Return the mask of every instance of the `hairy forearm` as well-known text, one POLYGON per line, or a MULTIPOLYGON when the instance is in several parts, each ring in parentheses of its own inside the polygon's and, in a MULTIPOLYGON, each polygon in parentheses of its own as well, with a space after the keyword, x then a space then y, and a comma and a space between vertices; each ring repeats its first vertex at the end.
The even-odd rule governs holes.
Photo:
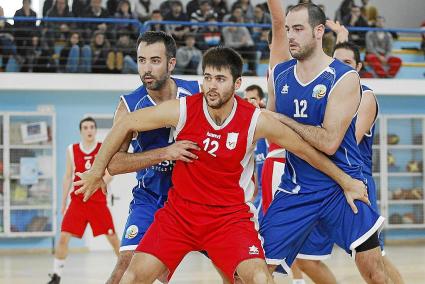
POLYGON ((112 158, 108 165, 108 172, 112 175, 134 172, 143 169, 156 165, 167 159, 166 151, 164 147, 140 153, 117 152, 112 158))
POLYGON ((293 130, 299 135, 307 142, 314 147, 320 151, 327 153, 325 154, 332 155, 334 152, 331 146, 335 144, 335 139, 330 137, 326 130, 320 127, 308 125, 301 124, 290 118, 279 113, 276 117, 283 123, 285 124, 293 130))

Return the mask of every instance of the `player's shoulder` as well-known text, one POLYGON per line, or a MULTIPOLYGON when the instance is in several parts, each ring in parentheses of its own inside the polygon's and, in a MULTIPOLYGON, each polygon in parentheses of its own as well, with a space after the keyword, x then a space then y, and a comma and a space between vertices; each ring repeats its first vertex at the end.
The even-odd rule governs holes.
POLYGON ((337 59, 334 59, 329 66, 328 70, 329 69, 333 70, 334 73, 335 71, 335 75, 341 77, 349 73, 354 73, 358 75, 357 71, 347 64, 337 59))
POLYGON ((143 85, 142 85, 138 87, 138 88, 131 92, 125 95, 121 96, 121 98, 125 104, 127 108, 128 111, 130 112, 134 111, 134 110, 141 99, 143 99, 148 93, 146 87, 143 85))
POLYGON ((200 92, 200 86, 198 81, 196 80, 186 80, 178 78, 172 77, 172 78, 175 82, 178 88, 185 90, 189 93, 192 94, 196 94, 200 92))
POLYGON ((273 67, 272 72, 274 74, 286 71, 287 70, 294 67, 296 65, 297 61, 296 59, 290 59, 290 60, 282 62, 281 62, 277 64, 273 67))

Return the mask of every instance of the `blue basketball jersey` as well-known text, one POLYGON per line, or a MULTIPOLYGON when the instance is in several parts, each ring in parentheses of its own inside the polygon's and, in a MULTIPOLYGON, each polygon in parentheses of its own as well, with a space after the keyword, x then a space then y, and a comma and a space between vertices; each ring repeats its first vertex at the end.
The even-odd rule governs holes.
POLYGON ((375 124, 377 117, 379 109, 378 103, 376 98, 372 90, 368 87, 364 85, 362 85, 362 96, 367 95, 373 95, 375 99, 376 105, 376 113, 375 120, 371 127, 369 131, 369 133, 366 133, 363 138, 360 142, 358 146, 364 163, 363 172, 368 175, 372 175, 372 148, 375 130, 375 124), (366 94, 368 92, 371 94, 366 94))
POLYGON ((265 139, 259 139, 257 142, 255 150, 255 160, 256 164, 257 180, 258 184, 257 185, 258 189, 261 190, 262 186, 261 182, 263 165, 267 155, 268 151, 268 147, 267 143, 265 139))
MULTIPOLYGON (((296 73, 296 59, 277 64, 272 73, 276 100, 276 111, 289 117, 303 124, 321 127, 324 119, 328 98, 332 93, 333 89, 344 76, 355 71, 349 66, 337 60, 335 60, 310 82, 306 84, 299 82, 296 73)), ((286 169, 283 175, 279 188, 285 191, 296 193, 314 192, 335 186, 336 182, 326 175, 292 153, 286 150, 286 169)), ((351 122, 341 143, 335 154, 329 157, 336 165, 349 175, 354 178, 363 180, 362 170, 363 162, 356 140, 355 133, 355 127, 356 117, 354 117, 351 122)))
MULTIPOLYGON (((136 199, 140 190, 146 189, 158 195, 167 195, 168 191, 171 186, 171 175, 174 164, 174 161, 163 161, 157 165, 137 171, 137 179, 140 185, 133 190, 133 194, 136 199)), ((134 152, 141 152, 168 146, 174 142, 173 132, 174 132, 172 128, 163 128, 149 131, 139 132, 137 138, 132 140, 132 145, 134 149, 134 152)), ((129 112, 156 105, 152 98, 149 96, 146 87, 142 86, 131 93, 122 97, 122 99, 125 103, 129 112)), ((200 87, 198 81, 190 81, 172 78, 176 82, 177 88, 177 98, 179 98, 198 93, 200 92, 200 87)))

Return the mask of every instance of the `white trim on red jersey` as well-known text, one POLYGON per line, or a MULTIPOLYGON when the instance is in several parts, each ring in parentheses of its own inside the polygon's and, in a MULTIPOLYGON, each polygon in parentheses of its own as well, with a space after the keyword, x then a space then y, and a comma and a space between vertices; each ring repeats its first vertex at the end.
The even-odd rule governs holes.
POLYGON ((75 171, 76 167, 74 158, 73 145, 74 144, 69 144, 71 145, 68 145, 67 149, 69 153, 71 161, 72 169, 73 173, 75 171))
POLYGON ((92 153, 96 148, 97 147, 99 142, 96 142, 92 148, 88 149, 88 150, 84 148, 82 143, 81 141, 78 145, 80 149, 84 154, 88 155, 92 153))
POLYGON ((183 97, 179 99, 179 112, 180 110, 179 116, 179 120, 176 126, 175 137, 176 138, 177 136, 184 127, 186 123, 187 117, 187 110, 186 97, 183 97))
POLYGON ((204 97, 203 99, 203 110, 206 118, 208 122, 213 128, 215 130, 220 130, 226 127, 232 120, 236 112, 237 106, 237 101, 234 97, 234 102, 231 113, 230 114, 226 119, 222 125, 218 126, 211 117, 208 111, 208 106, 206 101, 204 97))

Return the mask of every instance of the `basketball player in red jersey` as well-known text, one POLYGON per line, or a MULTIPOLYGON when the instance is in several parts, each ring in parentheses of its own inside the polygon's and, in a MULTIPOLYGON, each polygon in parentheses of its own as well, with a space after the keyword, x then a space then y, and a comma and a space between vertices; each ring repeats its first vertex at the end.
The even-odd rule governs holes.
POLYGON ((261 111, 235 95, 235 91, 240 87, 243 62, 239 54, 230 48, 222 47, 215 47, 208 50, 203 56, 203 93, 180 99, 168 101, 156 106, 133 112, 125 116, 114 125, 103 145, 91 170, 83 174, 77 174, 83 179, 73 184, 81 187, 77 193, 83 194, 86 201, 97 188, 105 186, 101 176, 114 154, 130 131, 143 131, 168 126, 176 126, 177 140, 189 140, 198 144, 202 150, 196 153, 198 158, 190 162, 177 161, 173 173, 173 187, 169 192, 168 200, 164 207, 157 212, 154 221, 140 243, 123 278, 121 283, 153 283, 159 276, 168 271, 169 279, 185 255, 191 251, 205 250, 215 265, 233 282, 235 270, 244 283, 274 283, 264 260, 264 254, 256 227, 251 200, 254 190, 252 179, 254 165, 253 154, 256 140, 266 138, 300 155, 315 167, 319 167, 342 186, 351 205, 354 198, 366 201, 366 188, 362 182, 353 179, 344 173, 325 156, 310 146, 290 129, 275 119, 273 115, 261 111))
MULTIPOLYGON (((93 118, 87 117, 80 121, 79 127, 82 140, 80 143, 69 145, 66 156, 66 171, 63 182, 63 191, 61 212, 63 216, 60 238, 56 248, 53 273, 49 283, 54 284, 59 283, 68 252, 68 244, 71 237, 81 238, 88 224, 90 224, 94 236, 105 235, 112 246, 116 254, 118 254, 119 246, 119 241, 115 231, 111 214, 107 206, 106 197, 105 193, 101 190, 97 190, 90 201, 85 203, 82 200, 82 196, 75 193, 76 186, 71 193, 71 201, 67 209, 67 199, 72 181, 78 181, 80 178, 74 173, 85 171, 90 169, 102 144, 96 141, 96 123, 93 118)), ((103 177, 104 182, 108 183, 112 178, 106 173, 103 177)))

